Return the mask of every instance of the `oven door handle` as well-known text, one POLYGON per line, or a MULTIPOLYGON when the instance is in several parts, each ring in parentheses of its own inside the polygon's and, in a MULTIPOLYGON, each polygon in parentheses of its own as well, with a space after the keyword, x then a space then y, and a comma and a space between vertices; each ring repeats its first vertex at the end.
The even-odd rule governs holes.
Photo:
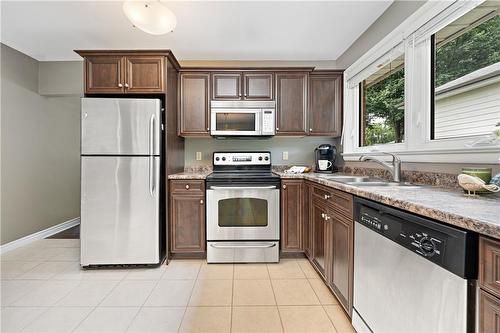
POLYGON ((241 187, 233 186, 211 186, 210 189, 217 190, 252 190, 257 189, 255 190, 270 189, 275 189, 278 187, 274 185, 271 186, 247 186, 241 187))
POLYGON ((249 245, 247 244, 239 245, 234 244, 232 245, 220 245, 216 243, 217 244, 210 244, 211 247, 216 248, 224 249, 239 248, 271 248, 276 246, 278 244, 274 243, 256 244, 249 245))

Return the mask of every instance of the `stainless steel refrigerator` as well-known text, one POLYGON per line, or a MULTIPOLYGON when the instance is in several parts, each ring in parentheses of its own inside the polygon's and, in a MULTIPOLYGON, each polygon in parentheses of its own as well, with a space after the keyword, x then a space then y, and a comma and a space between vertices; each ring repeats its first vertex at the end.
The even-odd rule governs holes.
POLYGON ((81 105, 81 266, 135 264, 158 264, 162 260, 161 239, 166 239, 161 235, 160 214, 160 200, 161 124, 161 100, 154 99, 82 98, 81 105))

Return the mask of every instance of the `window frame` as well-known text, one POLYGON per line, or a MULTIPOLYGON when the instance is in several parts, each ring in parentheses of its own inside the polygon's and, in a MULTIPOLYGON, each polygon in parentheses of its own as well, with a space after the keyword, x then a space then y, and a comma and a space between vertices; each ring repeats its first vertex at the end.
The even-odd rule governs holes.
POLYGON ((433 108, 434 94, 432 81, 434 72, 432 37, 435 33, 485 1, 483 0, 465 2, 461 1, 449 2, 427 2, 418 10, 345 71, 344 80, 344 130, 342 135, 343 153, 344 160, 349 161, 358 160, 361 155, 368 153, 376 155, 380 152, 388 152, 397 153, 403 161, 414 162, 469 163, 491 163, 498 164, 500 160, 500 142, 487 146, 472 146, 472 142, 487 136, 483 135, 454 138, 432 139, 433 108), (361 93, 358 85, 353 84, 353 79, 360 80, 360 74, 374 64, 387 59, 388 55, 399 43, 403 44, 405 63, 405 139, 403 143, 383 144, 368 146, 360 146, 360 130, 361 122, 360 101, 361 93))

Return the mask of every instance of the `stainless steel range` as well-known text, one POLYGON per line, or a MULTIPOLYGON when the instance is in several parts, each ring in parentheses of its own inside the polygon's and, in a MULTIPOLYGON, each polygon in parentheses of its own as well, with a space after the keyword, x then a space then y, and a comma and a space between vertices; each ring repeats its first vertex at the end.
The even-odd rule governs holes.
POLYGON ((271 172, 271 152, 214 152, 213 157, 213 173, 207 177, 206 185, 207 217, 207 262, 212 263, 243 262, 279 262, 279 234, 280 218, 279 214, 280 196, 280 178, 271 172))

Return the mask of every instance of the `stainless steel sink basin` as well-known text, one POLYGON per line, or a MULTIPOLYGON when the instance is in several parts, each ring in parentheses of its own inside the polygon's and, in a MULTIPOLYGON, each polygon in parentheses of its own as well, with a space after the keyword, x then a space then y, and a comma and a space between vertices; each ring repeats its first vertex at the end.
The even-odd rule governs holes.
POLYGON ((373 181, 367 180, 369 181, 365 181, 343 182, 346 184, 356 186, 374 186, 395 187, 416 188, 420 188, 420 186, 418 185, 406 182, 400 182, 380 181, 373 181))
POLYGON ((333 175, 319 175, 318 177, 334 181, 343 182, 341 183, 352 182, 361 182, 368 181, 370 177, 362 176, 353 176, 333 175))

